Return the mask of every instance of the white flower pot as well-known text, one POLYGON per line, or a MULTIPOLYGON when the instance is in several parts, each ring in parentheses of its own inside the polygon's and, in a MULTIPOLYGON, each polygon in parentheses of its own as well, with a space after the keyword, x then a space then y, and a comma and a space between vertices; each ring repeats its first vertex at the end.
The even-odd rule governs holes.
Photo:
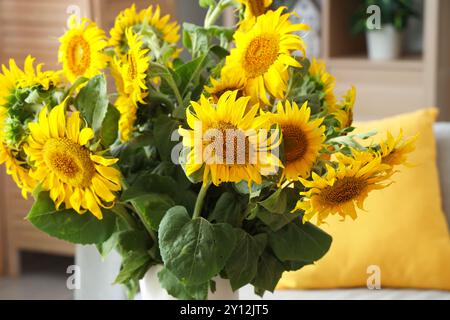
MULTIPOLYGON (((142 280, 140 280, 140 286, 141 296, 143 300, 177 300, 168 294, 166 290, 161 287, 157 275, 162 268, 161 264, 157 266, 154 266, 149 269, 142 280)), ((213 293, 209 292, 208 296, 208 300, 239 300, 239 292, 233 292, 230 285, 229 280, 224 279, 217 277, 213 279, 216 284, 216 291, 213 293)))
POLYGON ((379 61, 394 60, 399 58, 401 54, 402 40, 402 33, 397 30, 393 25, 385 25, 379 30, 371 30, 366 32, 368 52, 369 59, 372 60, 379 61))

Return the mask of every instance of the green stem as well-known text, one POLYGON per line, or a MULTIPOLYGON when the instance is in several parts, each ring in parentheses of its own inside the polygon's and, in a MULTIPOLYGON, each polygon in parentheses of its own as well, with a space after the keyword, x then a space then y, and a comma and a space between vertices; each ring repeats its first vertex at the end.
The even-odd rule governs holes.
POLYGON ((174 80, 171 74, 166 79, 166 80, 168 84, 171 88, 176 98, 179 107, 182 107, 184 103, 182 97, 174 80))
POLYGON ((197 199, 195 205, 194 211, 192 219, 195 219, 200 217, 204 201, 207 191, 211 184, 211 182, 209 182, 207 183, 202 185, 201 189, 197 197, 197 199))
POLYGON ((215 23, 220 17, 225 9, 233 4, 233 2, 229 0, 221 0, 216 6, 212 7, 209 8, 207 14, 205 18, 204 27, 208 28, 215 24, 215 23))
POLYGON ((152 78, 154 76, 158 76, 162 78, 164 78, 174 94, 176 99, 179 106, 183 106, 183 99, 178 88, 176 83, 169 69, 165 66, 161 64, 153 62, 151 62, 150 65, 150 69, 153 69, 157 71, 153 74, 151 74, 152 78))
POLYGON ((125 207, 119 204, 116 204, 112 209, 112 210, 115 214, 121 218, 128 224, 131 229, 137 229, 137 225, 135 220, 133 218, 128 212, 125 207))

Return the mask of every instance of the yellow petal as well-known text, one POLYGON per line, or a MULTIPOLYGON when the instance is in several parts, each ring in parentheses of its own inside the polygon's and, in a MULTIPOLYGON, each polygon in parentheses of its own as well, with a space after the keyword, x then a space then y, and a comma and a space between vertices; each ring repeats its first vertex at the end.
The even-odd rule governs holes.
POLYGON ((88 141, 92 139, 94 137, 94 133, 92 129, 90 128, 83 128, 80 133, 79 137, 79 141, 80 145, 84 145, 88 143, 88 141))
POLYGON ((102 212, 99 206, 96 201, 94 196, 90 190, 88 189, 85 190, 85 195, 86 205, 87 209, 96 217, 100 220, 104 219, 103 218, 102 212))
POLYGON ((117 158, 110 158, 112 159, 104 158, 104 157, 92 154, 90 156, 91 160, 95 162, 104 166, 110 166, 115 164, 120 160, 117 158))

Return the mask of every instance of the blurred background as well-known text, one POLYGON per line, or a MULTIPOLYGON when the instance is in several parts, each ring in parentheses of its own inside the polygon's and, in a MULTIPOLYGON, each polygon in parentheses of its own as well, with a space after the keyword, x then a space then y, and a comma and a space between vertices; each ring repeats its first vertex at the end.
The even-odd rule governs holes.
MULTIPOLYGON (((375 119, 432 106, 439 107, 441 121, 450 121, 450 36, 450 0, 412 0, 412 12, 393 13, 390 21, 381 22, 394 25, 390 33, 367 29, 365 25, 367 0, 290 0, 286 1, 274 1, 274 6, 286 5, 298 12, 301 20, 313 27, 304 35, 309 47, 308 55, 324 59, 330 71, 337 79, 336 93, 340 96, 351 84, 358 88, 356 107, 357 120, 375 119)), ((113 25, 115 16, 134 2, 139 9, 159 3, 162 12, 171 14, 178 21, 202 24, 205 13, 198 5, 198 0, 29 0, 0 0, 0 64, 7 64, 9 57, 21 62, 30 53, 48 69, 60 68, 57 62, 58 38, 64 33, 67 17, 73 13, 93 19, 99 26, 108 31, 113 25)), ((31 203, 23 200, 18 189, 11 183, 2 166, 0 173, 0 299, 13 299, 18 298, 73 299, 73 292, 67 288, 68 266, 74 263, 75 247, 51 238, 35 229, 24 218, 31 203)), ((223 25, 233 25, 235 12, 230 10, 223 19, 223 25)))

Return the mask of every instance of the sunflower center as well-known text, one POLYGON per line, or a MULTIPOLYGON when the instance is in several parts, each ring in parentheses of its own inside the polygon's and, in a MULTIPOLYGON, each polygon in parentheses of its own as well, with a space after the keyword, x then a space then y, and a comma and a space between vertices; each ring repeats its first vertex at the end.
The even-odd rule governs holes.
POLYGON ((248 8, 252 16, 259 16, 265 13, 264 0, 249 0, 247 6, 248 4, 248 8))
POLYGON ((243 66, 245 70, 250 78, 254 78, 262 75, 267 72, 271 65, 277 60, 279 52, 279 39, 275 36, 265 34, 255 37, 249 44, 246 50, 244 57, 244 62, 243 66))
POLYGON ((354 177, 346 177, 341 179, 336 180, 333 186, 329 186, 325 188, 321 191, 321 198, 328 203, 334 205, 338 205, 353 200, 357 198, 361 195, 367 185, 366 180, 354 177))
POLYGON ((217 137, 217 133, 211 137, 210 141, 212 141, 212 146, 216 152, 215 154, 217 163, 231 165, 242 164, 248 164, 250 161, 250 143, 248 138, 245 133, 231 124, 224 122, 219 122, 215 128, 220 133, 217 137))
POLYGON ((89 185, 91 180, 95 173, 95 168, 90 156, 88 149, 66 138, 49 139, 44 146, 43 151, 44 160, 46 164, 51 171, 56 174, 58 178, 70 185, 76 187, 85 187, 89 185))
POLYGON ((69 41, 67 54, 68 66, 73 73, 77 75, 81 75, 85 73, 86 69, 90 66, 90 46, 88 42, 81 36, 75 36, 69 41))
POLYGON ((287 163, 295 162, 296 161, 302 159, 307 152, 309 144, 307 137, 304 131, 300 128, 296 126, 292 125, 282 126, 282 132, 284 145, 284 149, 285 159, 287 163))
POLYGON ((137 63, 135 58, 134 55, 130 54, 129 53, 127 58, 128 62, 128 77, 133 80, 137 78, 137 72, 138 74, 137 67, 137 63))

